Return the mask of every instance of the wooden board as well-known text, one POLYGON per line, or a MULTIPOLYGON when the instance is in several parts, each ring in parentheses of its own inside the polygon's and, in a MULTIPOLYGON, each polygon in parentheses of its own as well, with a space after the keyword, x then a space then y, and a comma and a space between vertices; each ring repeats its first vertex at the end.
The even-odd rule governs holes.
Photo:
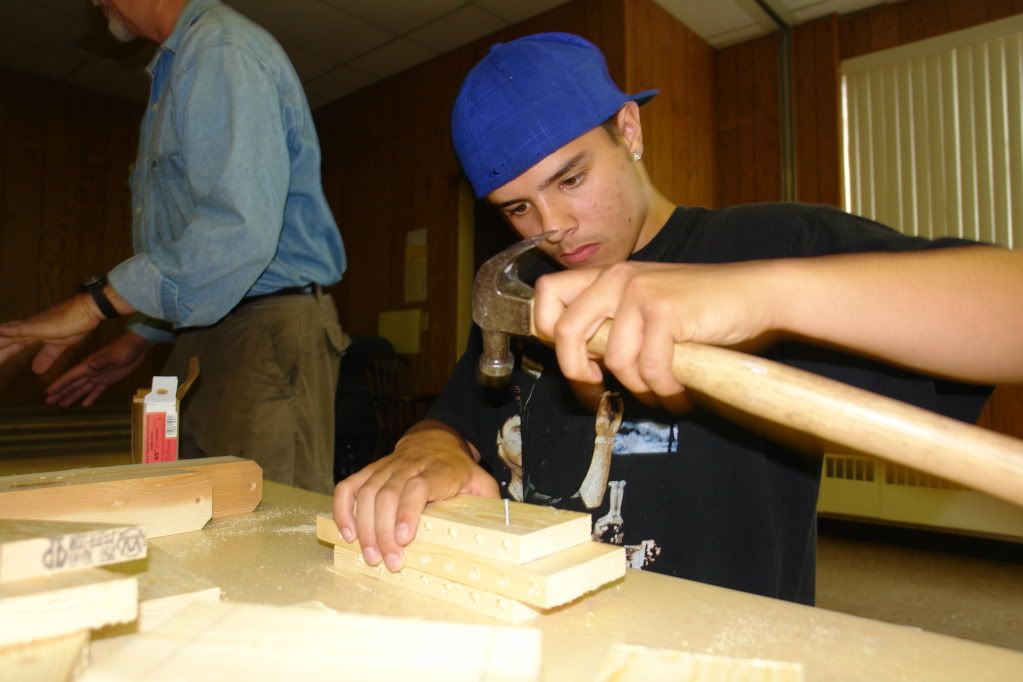
MULTIPOLYGON (((547 609, 570 602, 593 590, 625 576, 626 567, 624 547, 590 541, 523 564, 517 564, 464 553, 445 547, 430 544, 417 538, 405 548, 406 566, 421 572, 523 602, 538 608, 547 609)), ((319 514, 317 518, 317 537, 341 550, 357 554, 362 551, 358 543, 348 543, 341 537, 330 514, 319 514)))
POLYGON ((80 630, 66 634, 30 643, 0 647, 0 679, 9 682, 73 682, 85 669, 88 663, 90 637, 88 630, 80 630))
POLYGON ((803 664, 796 663, 700 654, 668 649, 657 649, 634 645, 616 644, 611 647, 596 678, 597 682, 804 682, 803 664))
POLYGON ((139 526, 51 521, 0 519, 0 583, 45 576, 86 567, 96 567, 144 558, 147 552, 147 538, 139 526))
POLYGON ((80 682, 199 680, 214 682, 300 680, 308 682, 349 679, 364 682, 412 680, 419 682, 532 682, 540 678, 541 636, 535 629, 463 624, 340 613, 327 609, 259 605, 240 602, 223 602, 214 605, 200 604, 190 606, 152 632, 96 642, 97 656, 80 682))
POLYGON ((162 471, 137 470, 124 474, 91 475, 83 479, 75 477, 49 482, 27 482, 11 481, 23 477, 6 477, 0 480, 0 518, 133 524, 141 527, 148 538, 201 529, 212 516, 212 486, 209 478, 199 473, 172 470, 162 471))
POLYGON ((263 471, 259 464, 253 460, 231 456, 212 457, 180 460, 174 462, 152 463, 141 465, 125 465, 106 468, 121 471, 128 471, 134 467, 143 466, 158 470, 179 469, 201 473, 210 478, 213 486, 213 518, 220 518, 253 511, 262 499, 263 489, 263 471))
POLYGON ((134 622, 105 629, 101 634, 105 636, 152 631, 182 609, 194 603, 218 603, 221 598, 221 589, 210 581, 196 575, 182 566, 180 562, 161 550, 153 548, 146 559, 112 566, 108 570, 123 575, 135 577, 138 581, 139 601, 139 616, 134 622))
POLYGON ((524 563, 591 540, 592 520, 589 514, 562 510, 550 507, 510 501, 508 505, 509 515, 506 524, 504 500, 460 495, 447 500, 431 503, 424 511, 415 538, 436 545, 443 546, 469 554, 517 563, 524 563))
POLYGON ((263 488, 262 468, 255 461, 231 456, 224 456, 155 463, 119 465, 0 477, 0 490, 45 483, 67 483, 103 477, 136 477, 141 472, 193 471, 201 473, 211 479, 213 495, 212 517, 216 518, 250 512, 258 505, 262 498, 263 488))
POLYGON ((541 613, 527 604, 493 592, 464 585, 449 579, 432 575, 408 566, 394 574, 381 565, 374 567, 367 565, 360 553, 334 546, 334 567, 340 571, 366 576, 450 603, 502 621, 517 624, 526 623, 536 618, 541 613))
POLYGON ((63 635, 83 629, 97 629, 107 625, 131 621, 136 618, 138 610, 138 591, 136 578, 111 573, 100 569, 89 568, 48 577, 32 579, 0 585, 0 646, 28 642, 63 635))

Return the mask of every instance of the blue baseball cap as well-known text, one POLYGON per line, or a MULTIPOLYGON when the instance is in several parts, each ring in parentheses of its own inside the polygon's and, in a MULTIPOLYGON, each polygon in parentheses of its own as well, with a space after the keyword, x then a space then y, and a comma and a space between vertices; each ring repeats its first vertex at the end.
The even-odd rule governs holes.
POLYGON ((633 95, 623 93, 610 77, 604 56, 595 45, 579 36, 566 33, 541 33, 493 45, 487 54, 468 74, 456 98, 452 115, 452 136, 456 153, 477 197, 481 198, 520 175, 548 155, 609 119, 629 100, 643 105, 657 94, 659 90, 649 90, 633 95))

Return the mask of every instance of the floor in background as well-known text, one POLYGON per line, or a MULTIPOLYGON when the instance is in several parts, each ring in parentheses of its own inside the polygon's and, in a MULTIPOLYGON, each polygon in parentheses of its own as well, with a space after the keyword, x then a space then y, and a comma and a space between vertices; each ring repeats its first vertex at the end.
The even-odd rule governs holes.
POLYGON ((821 519, 818 545, 817 606, 828 609, 892 623, 915 626, 933 632, 1023 651, 1023 544, 827 519, 821 519))

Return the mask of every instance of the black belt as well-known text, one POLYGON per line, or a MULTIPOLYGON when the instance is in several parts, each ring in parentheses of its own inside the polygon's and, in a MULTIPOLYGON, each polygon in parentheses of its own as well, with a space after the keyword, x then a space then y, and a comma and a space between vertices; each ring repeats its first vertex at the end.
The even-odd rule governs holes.
POLYGON ((283 288, 269 293, 251 296, 244 298, 230 311, 233 312, 239 308, 250 303, 274 297, 284 296, 307 295, 315 293, 318 285, 314 284, 307 284, 309 285, 283 288))

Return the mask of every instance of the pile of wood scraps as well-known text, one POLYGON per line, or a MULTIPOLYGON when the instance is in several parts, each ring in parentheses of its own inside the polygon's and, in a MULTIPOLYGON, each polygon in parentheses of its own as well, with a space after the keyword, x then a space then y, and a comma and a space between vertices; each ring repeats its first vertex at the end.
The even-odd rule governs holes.
POLYGON ((88 659, 89 641, 95 637, 154 629, 181 608, 197 601, 219 601, 220 589, 182 569, 172 558, 148 546, 148 538, 199 529, 213 518, 252 511, 262 499, 262 470, 256 463, 232 456, 187 461, 80 469, 49 473, 0 477, 0 679, 72 680, 80 674, 88 659))
POLYGON ((526 622, 551 609, 573 601, 626 575, 625 548, 592 541, 590 515, 523 503, 496 500, 463 495, 427 506, 414 539, 405 549, 405 568, 393 574, 382 565, 373 567, 364 562, 358 542, 348 543, 341 537, 332 518, 325 513, 317 516, 317 538, 334 546, 334 565, 336 569, 367 575, 512 623, 526 622))

